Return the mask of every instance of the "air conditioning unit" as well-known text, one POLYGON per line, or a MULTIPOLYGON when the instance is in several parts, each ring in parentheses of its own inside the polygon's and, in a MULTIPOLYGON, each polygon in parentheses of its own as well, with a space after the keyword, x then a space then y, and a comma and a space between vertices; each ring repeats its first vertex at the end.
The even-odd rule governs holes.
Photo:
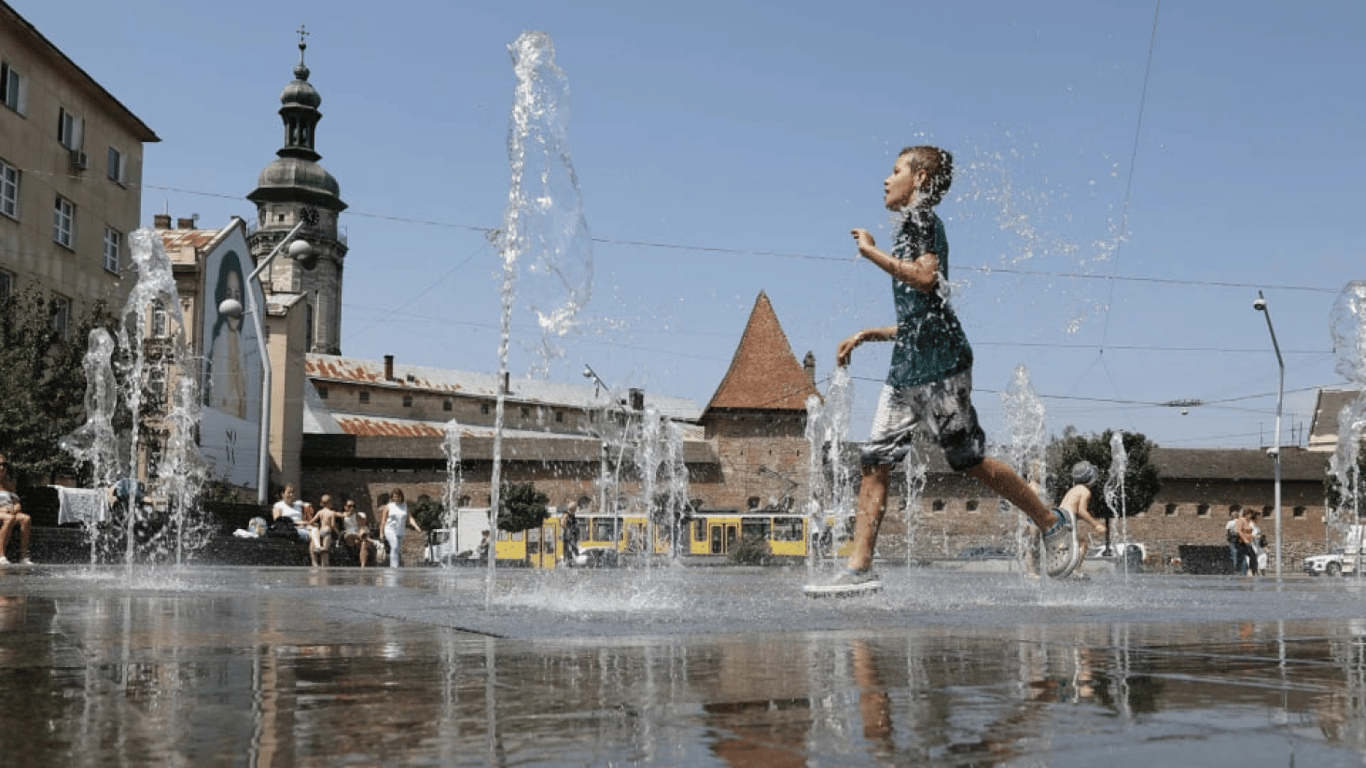
POLYGON ((78 170, 86 170, 89 166, 89 160, 88 156, 83 150, 73 149, 70 152, 70 159, 72 167, 78 170))

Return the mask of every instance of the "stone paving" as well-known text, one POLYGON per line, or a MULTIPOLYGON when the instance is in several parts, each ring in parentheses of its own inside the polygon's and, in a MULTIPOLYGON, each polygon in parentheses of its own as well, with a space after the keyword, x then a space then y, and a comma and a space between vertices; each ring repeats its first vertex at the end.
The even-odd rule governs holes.
POLYGON ((944 573, 883 566, 884 592, 874 597, 817 601, 801 596, 806 569, 679 568, 599 571, 498 571, 492 585, 481 569, 137 568, 43 565, 0 569, 0 762, 16 766, 602 765, 708 766, 1041 765, 1360 766, 1366 763, 1366 584, 1353 580, 1100 575, 1062 583, 1041 583, 1010 574, 944 573))

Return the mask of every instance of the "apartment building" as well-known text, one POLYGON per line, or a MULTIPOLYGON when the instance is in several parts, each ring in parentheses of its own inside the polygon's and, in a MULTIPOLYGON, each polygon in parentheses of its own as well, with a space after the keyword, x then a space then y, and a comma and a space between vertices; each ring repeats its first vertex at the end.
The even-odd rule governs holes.
POLYGON ((61 332, 80 310, 97 299, 121 306, 133 281, 120 279, 130 274, 128 234, 139 226, 144 143, 160 141, 155 132, 6 3, 0 2, 0 163, 0 299, 33 288, 53 294, 53 325, 61 332))

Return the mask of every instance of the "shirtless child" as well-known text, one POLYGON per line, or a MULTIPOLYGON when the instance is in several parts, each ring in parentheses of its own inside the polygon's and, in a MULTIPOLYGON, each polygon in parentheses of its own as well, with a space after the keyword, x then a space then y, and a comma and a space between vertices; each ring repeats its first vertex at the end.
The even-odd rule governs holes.
MULTIPOLYGON (((1083 460, 1073 465, 1071 473, 1074 484, 1067 492, 1060 503, 1060 508, 1072 512, 1076 520, 1090 525, 1096 534, 1104 534, 1105 530, 1104 525, 1099 522, 1090 514, 1089 509, 1092 494, 1089 486, 1096 482, 1098 474, 1096 467, 1088 461, 1083 460)), ((1078 546, 1083 558, 1086 552, 1087 540, 1078 534, 1078 546)))

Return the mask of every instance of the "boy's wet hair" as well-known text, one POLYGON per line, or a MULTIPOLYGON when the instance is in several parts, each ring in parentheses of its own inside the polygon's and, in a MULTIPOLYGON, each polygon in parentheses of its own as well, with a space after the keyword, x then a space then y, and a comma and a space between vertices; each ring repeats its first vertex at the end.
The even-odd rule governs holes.
POLYGON ((1089 485, 1095 482, 1098 473, 1096 467, 1088 461, 1082 460, 1073 465, 1071 473, 1074 483, 1084 485, 1089 485))
POLYGON ((924 187, 920 191, 923 196, 920 201, 927 206, 937 206, 951 186, 953 175, 953 160, 951 152, 927 144, 903 148, 897 157, 912 156, 914 170, 927 170, 928 178, 924 187))

